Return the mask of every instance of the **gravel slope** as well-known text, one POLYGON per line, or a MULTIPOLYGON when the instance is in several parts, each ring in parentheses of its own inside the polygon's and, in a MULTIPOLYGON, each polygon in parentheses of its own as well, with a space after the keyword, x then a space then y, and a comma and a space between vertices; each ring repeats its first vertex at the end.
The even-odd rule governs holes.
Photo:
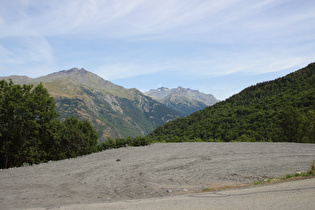
POLYGON ((251 183, 273 177, 279 177, 291 173, 309 170, 311 164, 315 159, 315 144, 277 143, 236 143, 188 143, 154 144, 144 147, 132 147, 110 150, 73 159, 53 162, 25 167, 2 170, 0 172, 0 209, 33 208, 37 207, 52 208, 72 204, 110 202, 122 200, 164 196, 191 192, 213 187, 251 183))

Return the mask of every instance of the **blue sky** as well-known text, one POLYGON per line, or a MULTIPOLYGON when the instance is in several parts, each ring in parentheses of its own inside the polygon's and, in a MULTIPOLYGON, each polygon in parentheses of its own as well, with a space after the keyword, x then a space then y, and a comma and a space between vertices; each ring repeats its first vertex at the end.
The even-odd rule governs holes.
POLYGON ((126 88, 136 88, 144 92, 162 86, 173 88, 181 86, 212 94, 222 100, 240 91, 246 87, 260 82, 278 78, 303 67, 315 60, 315 0, 161 0, 29 0, 0 0, 0 76, 25 75, 33 78, 74 67, 83 68, 126 88))

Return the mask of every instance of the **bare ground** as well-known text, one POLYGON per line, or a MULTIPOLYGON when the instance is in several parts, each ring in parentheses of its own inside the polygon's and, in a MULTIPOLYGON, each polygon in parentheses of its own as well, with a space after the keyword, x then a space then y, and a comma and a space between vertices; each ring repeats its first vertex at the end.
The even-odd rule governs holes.
POLYGON ((261 181, 268 178, 277 177, 301 171, 309 171, 311 163, 315 160, 315 144, 277 143, 170 143, 168 144, 154 144, 144 147, 132 147, 109 150, 73 159, 59 161, 25 167, 2 170, 0 172, 0 209, 47 208, 55 208, 71 204, 112 202, 132 199, 167 196, 198 191, 208 188, 236 185, 261 181))

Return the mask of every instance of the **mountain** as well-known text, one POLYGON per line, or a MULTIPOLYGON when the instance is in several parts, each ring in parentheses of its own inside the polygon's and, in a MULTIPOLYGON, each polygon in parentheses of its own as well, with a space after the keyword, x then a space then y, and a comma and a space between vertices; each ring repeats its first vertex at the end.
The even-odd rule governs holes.
POLYGON ((182 114, 186 116, 205 108, 205 107, 210 106, 218 102, 218 101, 213 95, 209 94, 205 94, 198 91, 199 90, 186 89, 180 86, 177 88, 171 89, 165 88, 167 87, 162 87, 155 90, 151 89, 150 91, 145 93, 146 95, 151 97, 156 100, 164 104, 168 107, 178 111, 182 113, 182 114))
POLYGON ((103 141, 109 137, 116 138, 121 137, 145 135, 151 132, 157 127, 176 118, 183 116, 178 112, 169 108, 162 104, 145 95, 136 89, 126 89, 122 87, 105 80, 98 76, 84 69, 73 68, 73 69, 61 71, 37 78, 33 79, 25 76, 13 76, 0 78, 1 79, 12 79, 14 83, 21 84, 37 84, 41 82, 55 100, 57 112, 60 114, 60 118, 64 118, 73 116, 82 119, 88 119, 98 131, 100 137, 99 141, 103 141))
POLYGON ((216 104, 194 113, 187 117, 180 118, 159 127, 146 137, 156 141, 222 141, 262 141, 285 142, 302 142, 315 143, 315 63, 312 63, 307 66, 284 77, 270 81, 257 84, 249 87, 227 99, 216 104))

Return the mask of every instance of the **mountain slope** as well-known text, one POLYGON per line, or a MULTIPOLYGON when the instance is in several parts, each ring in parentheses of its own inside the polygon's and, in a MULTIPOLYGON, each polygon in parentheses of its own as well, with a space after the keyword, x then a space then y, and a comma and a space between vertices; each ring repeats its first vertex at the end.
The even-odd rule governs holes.
POLYGON ((153 90, 153 89, 148 92, 145 93, 146 95, 151 97, 156 100, 164 104, 168 107, 178 111, 182 113, 182 114, 186 116, 205 108, 205 107, 210 106, 218 102, 218 101, 213 95, 209 94, 205 94, 200 92, 196 90, 189 89, 186 89, 180 86, 180 87, 172 89, 170 89, 163 87, 153 90))
POLYGON ((159 141, 167 140, 172 141, 183 141, 187 140, 200 139, 204 141, 213 141, 218 140, 227 141, 281 141, 304 142, 311 142, 315 144, 315 63, 311 63, 306 67, 281 78, 272 81, 260 83, 247 88, 226 100, 206 108, 187 117, 177 119, 158 128, 147 137, 159 141))
POLYGON ((24 84, 36 84, 40 82, 47 88, 51 96, 55 97, 55 101, 60 118, 71 117, 72 115, 81 119, 88 119, 98 131, 101 141, 105 140, 108 136, 113 138, 120 137, 135 136, 148 134, 158 126, 170 121, 183 115, 173 110, 145 95, 136 89, 127 89, 109 82, 94 74, 83 69, 74 68, 70 70, 62 71, 45 76, 33 79, 23 76, 16 76, 6 77, 5 79, 11 78, 15 83, 24 84))

